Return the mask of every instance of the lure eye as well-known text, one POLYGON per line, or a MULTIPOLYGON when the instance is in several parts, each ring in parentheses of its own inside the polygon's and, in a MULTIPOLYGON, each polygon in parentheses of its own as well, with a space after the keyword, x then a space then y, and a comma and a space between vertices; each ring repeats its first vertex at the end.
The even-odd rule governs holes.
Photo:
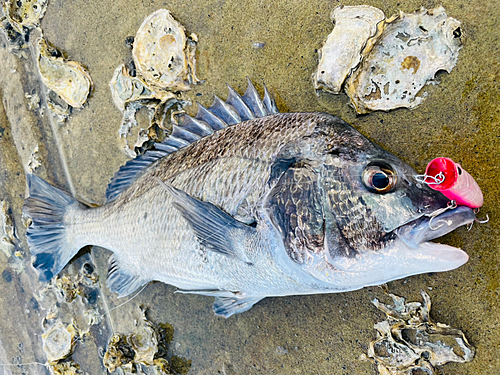
POLYGON ((362 177, 362 181, 365 186, 371 191, 376 193, 383 194, 388 192, 392 190, 396 185, 397 177, 394 171, 387 165, 368 165, 363 172, 362 177))

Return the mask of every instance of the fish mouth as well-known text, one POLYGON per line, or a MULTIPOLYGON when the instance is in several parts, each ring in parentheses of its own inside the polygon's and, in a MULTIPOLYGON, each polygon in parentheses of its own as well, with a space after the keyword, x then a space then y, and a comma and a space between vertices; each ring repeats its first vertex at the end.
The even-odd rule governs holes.
POLYGON ((446 234, 461 226, 474 222, 475 215, 473 210, 465 206, 460 206, 454 209, 450 209, 434 217, 424 216, 400 227, 395 230, 393 240, 388 242, 386 246, 379 250, 363 252, 352 258, 338 257, 332 260, 332 265, 337 269, 344 272, 343 277, 351 282, 349 291, 363 286, 378 285, 394 280, 423 273, 448 271, 458 268, 467 262, 469 258, 466 252, 458 248, 430 241, 446 234))
POLYGON ((436 216, 424 216, 398 228, 394 232, 399 239, 406 245, 411 248, 416 249, 423 243, 427 242, 442 236, 452 231, 461 226, 470 224, 474 222, 476 216, 473 210, 466 206, 459 206, 455 208, 444 212, 436 216))

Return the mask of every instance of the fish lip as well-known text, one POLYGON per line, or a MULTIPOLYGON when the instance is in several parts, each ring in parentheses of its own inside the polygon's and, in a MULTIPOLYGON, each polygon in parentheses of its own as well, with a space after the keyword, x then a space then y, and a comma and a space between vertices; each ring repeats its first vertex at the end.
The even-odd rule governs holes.
POLYGON ((430 216, 424 215, 419 218, 399 227, 394 231, 395 235, 411 248, 416 248, 421 244, 443 236, 461 226, 473 223, 476 217, 474 211, 470 208, 466 206, 459 206, 454 209, 451 209, 436 216, 430 216))

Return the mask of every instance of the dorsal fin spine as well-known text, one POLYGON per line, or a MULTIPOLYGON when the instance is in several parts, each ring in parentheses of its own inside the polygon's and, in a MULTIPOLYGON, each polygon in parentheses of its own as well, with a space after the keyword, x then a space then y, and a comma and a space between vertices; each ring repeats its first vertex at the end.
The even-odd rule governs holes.
POLYGON ((245 102, 251 109, 255 116, 256 117, 264 117, 269 114, 266 109, 255 88, 251 81, 247 78, 248 82, 248 86, 246 91, 242 98, 245 102))
POLYGON ((227 125, 224 121, 217 116, 211 112, 205 107, 199 103, 197 103, 198 105, 198 112, 195 118, 204 121, 210 125, 215 131, 225 128, 227 125))
POLYGON ((201 120, 192 117, 186 114, 185 116, 184 114, 184 121, 182 125, 182 127, 202 137, 212 134, 214 131, 207 123, 201 120))
POLYGON ((243 100, 241 96, 230 86, 228 85, 229 94, 226 102, 236 109, 240 116, 243 121, 254 119, 255 117, 252 111, 248 106, 243 100))
POLYGON ((179 148, 181 148, 189 145, 192 142, 187 141, 187 140, 170 135, 163 143, 179 148))
POLYGON ((172 132, 170 136, 173 136, 179 138, 185 139, 187 142, 192 143, 200 139, 200 136, 196 134, 191 132, 185 128, 177 125, 173 125, 173 127, 172 132))
POLYGON ((214 95, 214 102, 211 107, 208 108, 210 111, 220 118, 229 125, 233 125, 238 123, 242 121, 241 117, 239 115, 234 107, 227 103, 221 100, 218 96, 214 95))
POLYGON ((264 84, 264 94, 263 103, 270 115, 271 114, 275 114, 279 113, 277 106, 275 101, 270 94, 266 86, 264 84))

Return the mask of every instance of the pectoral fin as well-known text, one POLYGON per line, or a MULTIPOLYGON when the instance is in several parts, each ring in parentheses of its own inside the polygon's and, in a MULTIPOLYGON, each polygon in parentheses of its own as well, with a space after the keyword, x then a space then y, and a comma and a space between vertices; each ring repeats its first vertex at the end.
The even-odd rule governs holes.
POLYGON ((174 206, 189 224, 193 230, 201 246, 208 250, 227 256, 237 258, 247 263, 252 264, 245 252, 245 239, 255 233, 255 228, 252 227, 238 221, 211 203, 202 201, 192 197, 184 192, 158 179, 159 183, 171 194, 174 199, 174 206))

